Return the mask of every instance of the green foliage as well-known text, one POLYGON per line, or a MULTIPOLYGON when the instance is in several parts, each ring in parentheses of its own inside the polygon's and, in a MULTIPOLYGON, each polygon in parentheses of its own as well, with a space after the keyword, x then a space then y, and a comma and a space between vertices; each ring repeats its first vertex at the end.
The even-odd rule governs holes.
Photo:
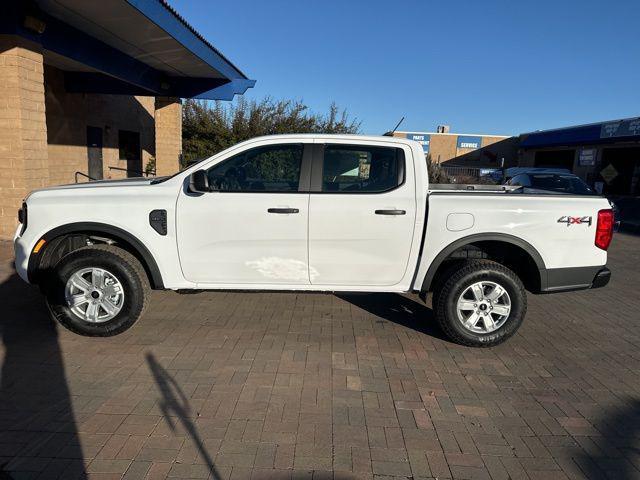
MULTIPOLYGON (((253 177, 260 178, 270 182, 282 182, 286 181, 293 182, 297 182, 300 172, 300 164, 302 156, 302 149, 279 149, 281 150, 268 151, 252 158, 250 164, 254 170, 253 177)), ((251 173, 246 174, 249 177, 251 173)))
POLYGON ((301 101, 283 100, 276 101, 268 97, 260 101, 248 101, 242 98, 233 103, 213 102, 194 100, 185 100, 183 107, 183 163, 210 156, 242 141, 262 135, 294 133, 343 133, 352 134, 360 132, 360 121, 350 118, 345 109, 341 110, 333 103, 326 115, 312 113, 301 101))
POLYGON ((215 166, 209 170, 209 182, 218 190, 236 191, 244 189, 251 184, 250 188, 258 188, 254 183, 259 184, 266 190, 287 190, 297 183, 299 177, 303 148, 298 145, 279 146, 265 147, 258 149, 253 149, 239 154, 215 166))
POLYGON ((155 157, 150 157, 145 167, 145 176, 155 176, 156 174, 156 161, 155 157))
POLYGON ((426 154, 426 159, 428 171, 429 178, 429 182, 435 184, 447 184, 452 183, 452 180, 445 170, 439 162, 434 162, 430 154, 426 154))

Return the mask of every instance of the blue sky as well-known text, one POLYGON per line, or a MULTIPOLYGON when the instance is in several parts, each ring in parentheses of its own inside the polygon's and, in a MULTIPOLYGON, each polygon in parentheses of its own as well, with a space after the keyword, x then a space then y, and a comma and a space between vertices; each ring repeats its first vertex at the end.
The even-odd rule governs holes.
POLYGON ((406 117, 400 130, 431 131, 440 123, 451 125, 453 132, 507 134, 640 115, 640 0, 601 1, 488 1, 272 0, 267 1, 169 0, 188 21, 251 78, 258 80, 255 88, 245 95, 249 98, 271 97, 301 99, 315 111, 324 113, 333 100, 361 120, 363 133, 379 134, 392 128, 402 115, 406 117))

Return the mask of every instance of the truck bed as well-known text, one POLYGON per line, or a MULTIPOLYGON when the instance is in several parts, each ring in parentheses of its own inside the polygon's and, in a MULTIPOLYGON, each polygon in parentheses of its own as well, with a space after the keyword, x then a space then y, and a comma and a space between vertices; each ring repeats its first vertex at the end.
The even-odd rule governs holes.
POLYGON ((507 185, 477 184, 433 184, 429 183, 429 191, 438 192, 451 192, 462 193, 463 191, 476 192, 506 193, 510 193, 521 188, 507 185))
POLYGON ((441 193, 454 194, 461 194, 465 193, 476 194, 506 194, 529 195, 554 195, 566 197, 585 197, 590 198, 602 196, 594 193, 593 195, 567 193, 556 191, 506 185, 478 184, 429 184, 428 189, 428 194, 437 194, 441 193))

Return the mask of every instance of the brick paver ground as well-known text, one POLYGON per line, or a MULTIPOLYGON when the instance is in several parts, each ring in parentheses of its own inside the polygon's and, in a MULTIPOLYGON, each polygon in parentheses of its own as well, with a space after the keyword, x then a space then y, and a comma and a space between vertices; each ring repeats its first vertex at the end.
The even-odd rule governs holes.
POLYGON ((38 289, 24 285, 11 270, 9 244, 1 246, 0 288, 1 370, 0 421, 0 478, 39 478, 162 479, 166 478, 259 479, 441 478, 488 479, 640 478, 640 238, 621 234, 616 237, 609 257, 614 279, 606 289, 547 296, 530 296, 528 316, 518 335, 502 346, 489 349, 462 348, 445 340, 435 326, 431 310, 413 296, 270 293, 203 293, 191 295, 154 291, 151 310, 129 331, 115 338, 95 339, 79 337, 49 322, 38 289))

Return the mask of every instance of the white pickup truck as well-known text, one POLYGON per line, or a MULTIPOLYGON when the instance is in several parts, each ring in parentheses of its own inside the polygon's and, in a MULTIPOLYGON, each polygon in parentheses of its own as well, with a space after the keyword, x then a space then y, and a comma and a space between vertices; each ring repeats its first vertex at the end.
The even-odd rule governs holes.
POLYGON ((528 191, 522 187, 430 186, 424 154, 419 143, 399 138, 337 135, 283 135, 253 139, 237 145, 167 178, 93 182, 48 188, 31 192, 19 213, 20 224, 15 235, 16 269, 25 281, 42 285, 52 317, 74 332, 91 336, 110 336, 128 329, 144 312, 152 289, 420 292, 423 298, 433 290, 433 309, 442 329, 453 341, 472 346, 493 346, 512 336, 523 322, 527 306, 526 291, 545 293, 600 287, 608 284, 607 253, 613 230, 613 213, 606 198, 528 191))

